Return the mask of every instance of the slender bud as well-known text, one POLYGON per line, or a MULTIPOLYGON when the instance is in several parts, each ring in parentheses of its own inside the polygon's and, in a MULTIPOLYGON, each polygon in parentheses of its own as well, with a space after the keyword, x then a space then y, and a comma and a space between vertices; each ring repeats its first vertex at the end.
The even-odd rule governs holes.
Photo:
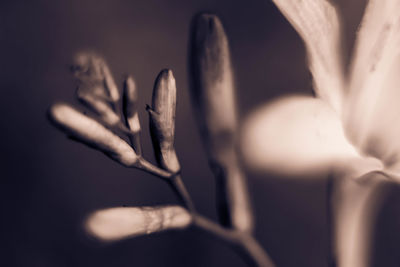
POLYGON ((137 133, 140 132, 141 128, 138 115, 137 104, 138 98, 138 94, 135 82, 131 76, 128 76, 125 81, 124 85, 123 104, 123 110, 125 118, 126 118, 127 126, 133 133, 137 133))
POLYGON ((50 120, 58 127, 72 138, 85 144, 91 147, 101 151, 114 160, 122 164, 122 165, 131 167, 137 163, 138 157, 132 149, 126 142, 106 128, 95 120, 86 116, 68 104, 59 103, 52 106, 49 111, 50 120))
POLYGON ((150 129, 156 158, 161 167, 172 172, 177 172, 181 169, 176 154, 174 146, 175 124, 176 98, 176 84, 171 70, 162 70, 156 79, 153 91, 152 103, 152 107, 147 107, 150 117, 150 129))
POLYGON ((233 74, 228 43, 222 24, 215 15, 201 14, 194 19, 192 26, 192 35, 190 51, 190 70, 192 86, 191 94, 195 113, 212 170, 217 179, 217 186, 219 202, 219 214, 222 223, 244 231, 251 231, 253 224, 252 214, 244 175, 240 169, 236 151, 237 147, 237 121, 233 74))
POLYGON ((138 94, 136 86, 134 81, 132 77, 128 76, 125 80, 124 84, 123 103, 123 111, 126 127, 132 132, 129 136, 131 142, 137 154, 141 155, 142 152, 140 138, 140 134, 141 128, 137 108, 138 94))
POLYGON ((75 56, 73 65, 71 68, 78 82, 77 96, 80 101, 98 115, 106 124, 114 126, 120 124, 120 118, 116 111, 117 103, 119 99, 119 93, 108 67, 103 58, 91 52, 83 52, 85 53, 80 53, 75 56))
POLYGON ((186 227, 190 224, 192 220, 191 216, 187 210, 179 206, 163 206, 159 207, 126 207, 112 208, 96 211, 88 217, 85 227, 90 234, 103 241, 114 241, 130 237, 149 234, 171 229, 181 229, 186 227))

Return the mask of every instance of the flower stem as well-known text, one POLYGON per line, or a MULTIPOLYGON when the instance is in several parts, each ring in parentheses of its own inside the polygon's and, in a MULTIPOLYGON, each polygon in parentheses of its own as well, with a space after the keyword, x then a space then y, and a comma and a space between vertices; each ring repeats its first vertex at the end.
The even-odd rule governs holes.
POLYGON ((225 228, 218 224, 198 214, 195 209, 193 202, 181 178, 180 173, 171 177, 171 179, 166 180, 170 185, 184 206, 189 210, 192 215, 193 221, 193 226, 194 226, 203 231, 210 234, 231 247, 241 255, 250 266, 265 267, 273 267, 275 266, 269 256, 251 234, 245 231, 233 230, 225 228))
POLYGON ((196 210, 193 202, 183 182, 180 173, 176 175, 171 177, 168 181, 169 184, 178 197, 179 199, 188 210, 192 213, 196 213, 196 210))

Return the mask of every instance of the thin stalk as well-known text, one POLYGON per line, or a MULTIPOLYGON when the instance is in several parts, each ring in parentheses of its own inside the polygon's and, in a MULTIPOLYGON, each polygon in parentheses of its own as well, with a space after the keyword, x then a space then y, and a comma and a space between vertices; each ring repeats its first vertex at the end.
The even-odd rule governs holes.
POLYGON ((196 210, 193 202, 189 193, 186 188, 185 184, 183 182, 180 174, 178 174, 170 178, 168 182, 171 187, 178 197, 179 199, 186 208, 192 213, 196 213, 196 210))

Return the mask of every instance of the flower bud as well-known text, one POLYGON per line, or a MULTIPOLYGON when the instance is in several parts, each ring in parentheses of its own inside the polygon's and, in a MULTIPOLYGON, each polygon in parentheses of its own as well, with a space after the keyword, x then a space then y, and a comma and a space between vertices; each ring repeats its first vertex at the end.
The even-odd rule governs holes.
POLYGON ((127 129, 130 131, 129 135, 130 141, 135 150, 138 155, 142 155, 142 150, 140 138, 140 134, 141 128, 137 108, 138 94, 136 86, 134 81, 132 77, 128 76, 124 82, 123 105, 123 112, 127 129))
POLYGON ((120 124, 120 118, 116 111, 116 106, 119 99, 119 93, 111 74, 110 71, 103 58, 93 53, 86 52, 75 55, 74 63, 71 69, 78 81, 77 98, 85 105, 97 114, 103 121, 109 125, 114 126, 120 124))
POLYGON ((207 14, 201 14, 193 20, 190 57, 191 93, 194 110, 212 170, 217 180, 217 185, 220 211, 219 211, 221 222, 226 225, 245 231, 251 231, 253 223, 252 214, 244 176, 240 169, 236 151, 238 131, 233 76, 228 41, 221 22, 215 15, 207 14))
POLYGON ((191 49, 191 74, 192 86, 191 91, 192 99, 200 129, 209 157, 213 158, 218 161, 222 157, 221 152, 231 148, 235 141, 237 126, 237 121, 234 90, 234 85, 228 41, 221 22, 215 15, 203 14, 194 19, 191 49))
POLYGON ((75 56, 73 64, 71 68, 78 81, 84 84, 83 88, 80 88, 80 90, 86 90, 90 91, 95 95, 103 98, 115 103, 120 99, 119 92, 108 66, 103 58, 93 52, 81 52, 75 56), (97 86, 90 86, 95 85, 97 86))
POLYGON ((114 241, 129 237, 144 235, 171 229, 181 229, 186 227, 190 224, 192 220, 191 216, 187 210, 179 206, 162 206, 158 207, 124 207, 112 208, 96 211, 87 218, 86 225, 86 230, 92 235, 103 241, 114 241))
POLYGON ((181 169, 176 154, 174 146, 175 122, 176 100, 176 84, 171 70, 162 70, 156 79, 153 91, 152 103, 152 107, 147 107, 150 117, 150 129, 155 153, 158 163, 164 168, 172 172, 177 172, 181 169))
POLYGON ((131 76, 128 76, 125 81, 124 85, 123 104, 123 110, 126 121, 127 126, 133 133, 137 133, 140 132, 141 128, 137 108, 138 94, 135 82, 131 76))
POLYGON ((59 103, 52 106, 49 111, 50 120, 63 131, 73 138, 91 147, 101 151, 114 160, 128 167, 132 166, 137 162, 138 158, 134 151, 132 149, 126 142, 106 128, 95 120, 86 116, 68 104, 59 103))

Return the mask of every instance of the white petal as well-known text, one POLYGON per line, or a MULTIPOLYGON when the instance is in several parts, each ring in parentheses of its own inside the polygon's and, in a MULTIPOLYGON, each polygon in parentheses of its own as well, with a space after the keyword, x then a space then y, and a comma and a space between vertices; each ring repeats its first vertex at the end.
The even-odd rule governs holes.
POLYGON ((342 34, 339 18, 337 10, 329 0, 274 0, 273 1, 301 36, 306 45, 309 61, 309 67, 314 79, 314 89, 318 97, 327 101, 339 114, 342 106, 342 98, 344 87, 344 75, 342 59, 343 55, 341 50, 342 34))
POLYGON ((399 161, 400 157, 400 107, 399 103, 400 95, 400 0, 371 0, 368 4, 357 39, 351 69, 351 76, 349 94, 346 100, 344 116, 346 133, 354 144, 365 154, 374 156, 383 160, 387 168, 399 161))
POLYGON ((279 174, 310 174, 325 170, 339 162, 343 163, 350 159, 358 158, 358 154, 345 138, 339 118, 330 106, 320 99, 302 96, 289 96, 274 101, 260 108, 248 117, 244 125, 241 143, 242 150, 245 161, 249 167, 259 170, 275 172, 279 174))

